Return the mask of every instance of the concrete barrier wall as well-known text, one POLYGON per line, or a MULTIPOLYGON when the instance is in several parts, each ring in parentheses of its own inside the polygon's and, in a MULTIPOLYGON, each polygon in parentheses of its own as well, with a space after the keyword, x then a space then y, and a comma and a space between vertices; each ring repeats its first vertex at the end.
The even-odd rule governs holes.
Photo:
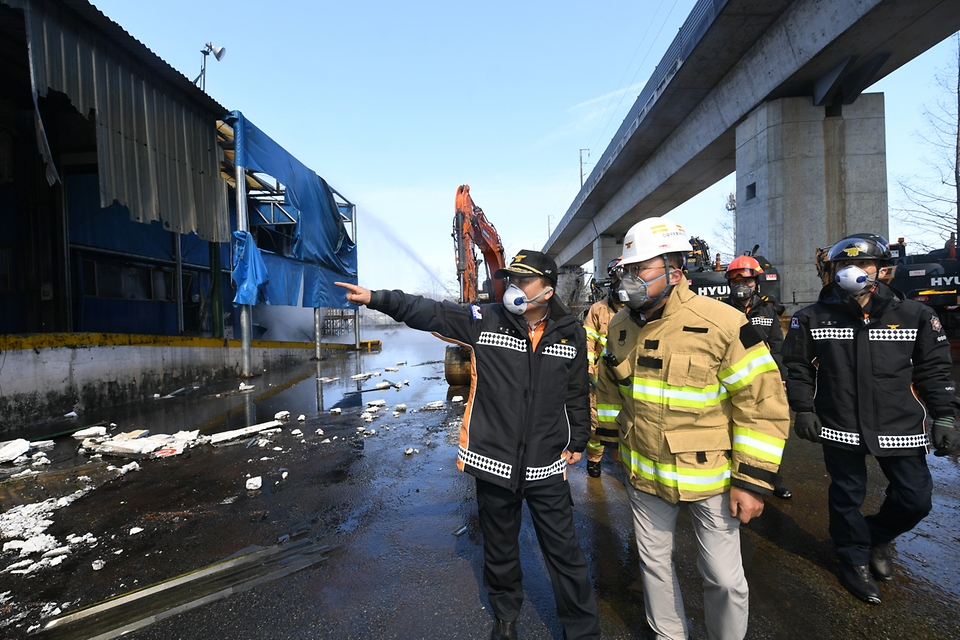
MULTIPOLYGON (((5 431, 60 416, 72 410, 92 411, 150 397, 157 393, 164 395, 186 386, 239 377, 241 369, 240 341, 202 338, 107 334, 45 334, 33 336, 0 336, 0 441, 5 431)), ((253 341, 251 352, 253 372, 292 365, 312 358, 315 352, 313 343, 253 341)), ((323 344, 324 349, 347 349, 353 345, 323 344)))

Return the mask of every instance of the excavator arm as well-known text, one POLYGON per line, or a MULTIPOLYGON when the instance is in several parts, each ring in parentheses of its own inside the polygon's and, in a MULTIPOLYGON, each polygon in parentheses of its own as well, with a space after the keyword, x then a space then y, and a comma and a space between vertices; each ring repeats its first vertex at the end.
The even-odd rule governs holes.
POLYGON ((481 208, 472 201, 469 185, 462 185, 457 189, 456 200, 456 209, 453 227, 453 235, 456 253, 457 275, 460 286, 460 303, 467 304, 479 301, 501 301, 504 290, 504 282, 491 277, 496 270, 506 266, 505 253, 499 235, 494 227, 486 218, 481 208), (480 265, 475 253, 474 248, 479 249, 485 264, 485 282, 489 282, 493 292, 480 287, 480 265))

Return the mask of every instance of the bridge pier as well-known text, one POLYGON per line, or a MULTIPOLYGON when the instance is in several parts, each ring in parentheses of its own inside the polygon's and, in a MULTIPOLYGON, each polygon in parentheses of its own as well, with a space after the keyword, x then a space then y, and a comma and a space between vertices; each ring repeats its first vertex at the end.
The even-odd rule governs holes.
POLYGON ((621 255, 622 251, 622 237, 611 235, 601 235, 593 241, 593 254, 594 270, 593 277, 598 280, 602 280, 607 278, 606 268, 610 261, 621 255))
POLYGON ((782 297, 789 310, 815 301, 821 287, 815 268, 815 249, 828 246, 848 234, 862 232, 888 234, 888 220, 883 93, 862 94, 853 104, 834 107, 816 107, 809 97, 784 98, 766 102, 753 110, 736 129, 737 252, 741 253, 759 243, 761 253, 780 269, 782 297))

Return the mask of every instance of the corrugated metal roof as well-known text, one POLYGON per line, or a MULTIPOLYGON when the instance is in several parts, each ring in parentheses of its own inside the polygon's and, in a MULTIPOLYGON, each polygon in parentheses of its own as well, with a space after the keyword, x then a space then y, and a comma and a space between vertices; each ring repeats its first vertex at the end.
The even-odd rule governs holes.
POLYGON ((226 185, 219 175, 222 152, 217 145, 216 120, 227 111, 86 1, 80 0, 0 0, 1 2, 25 11, 32 66, 38 95, 44 96, 51 90, 65 93, 83 116, 96 112, 101 206, 109 206, 115 200, 128 207, 132 219, 141 222, 161 221, 165 229, 180 233, 196 232, 203 239, 224 242, 230 240, 226 185))

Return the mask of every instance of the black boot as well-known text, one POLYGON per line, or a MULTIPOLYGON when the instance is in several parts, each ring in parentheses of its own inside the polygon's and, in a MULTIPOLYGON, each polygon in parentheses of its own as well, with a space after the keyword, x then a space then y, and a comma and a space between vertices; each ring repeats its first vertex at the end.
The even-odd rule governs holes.
POLYGON ((587 461, 587 472, 589 476, 593 478, 597 478, 601 476, 602 472, 601 465, 601 461, 587 461))
POLYGON ((858 598, 870 604, 881 604, 879 587, 871 575, 870 571, 866 565, 861 565, 855 566, 840 562, 838 574, 841 584, 858 598))
POLYGON ((893 565, 889 555, 888 545, 877 545, 871 547, 870 561, 869 565, 871 573, 877 580, 888 581, 892 579, 893 575, 893 565))
POLYGON ((496 618, 490 638, 493 640, 517 640, 516 621, 504 621, 498 618, 496 618))

